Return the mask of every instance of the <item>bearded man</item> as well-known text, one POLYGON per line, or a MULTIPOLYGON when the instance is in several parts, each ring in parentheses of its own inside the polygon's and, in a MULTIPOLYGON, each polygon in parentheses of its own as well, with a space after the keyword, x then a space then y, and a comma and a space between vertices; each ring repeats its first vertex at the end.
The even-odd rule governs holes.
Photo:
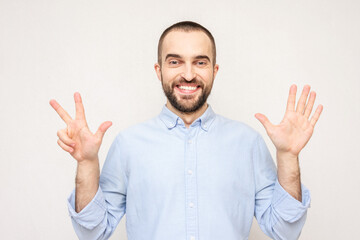
POLYGON ((285 116, 279 125, 274 125, 262 114, 254 115, 264 126, 276 149, 277 168, 263 139, 259 133, 244 123, 226 118, 215 113, 207 101, 220 65, 216 64, 216 48, 213 36, 206 28, 194 22, 186 21, 174 24, 165 30, 160 38, 158 48, 158 60, 154 67, 168 101, 157 116, 145 122, 131 126, 118 134, 111 146, 100 175, 98 152, 105 132, 113 124, 109 121, 102 123, 94 135, 88 128, 80 93, 75 93, 76 116, 74 120, 54 99, 49 102, 67 124, 65 129, 58 131, 58 144, 77 161, 76 185, 68 200, 69 211, 74 228, 79 239, 108 239, 125 214, 128 240, 231 240, 248 239, 254 215, 260 227, 272 239, 298 239, 305 221, 307 210, 310 204, 310 192, 301 182, 298 156, 311 137, 316 123, 323 108, 320 104, 310 119, 316 95, 313 91, 307 101, 311 87, 306 84, 295 109, 296 95, 296 84, 290 87, 285 116))

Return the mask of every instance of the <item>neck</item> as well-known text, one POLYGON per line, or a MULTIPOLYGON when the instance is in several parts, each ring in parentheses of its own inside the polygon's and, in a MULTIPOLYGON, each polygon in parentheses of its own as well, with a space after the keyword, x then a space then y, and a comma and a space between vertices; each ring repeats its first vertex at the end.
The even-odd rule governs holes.
POLYGON ((167 101, 166 105, 169 110, 170 110, 182 119, 187 129, 192 123, 194 121, 203 114, 206 110, 208 106, 208 104, 206 103, 199 109, 197 111, 189 113, 182 112, 178 110, 171 105, 169 101, 167 101))

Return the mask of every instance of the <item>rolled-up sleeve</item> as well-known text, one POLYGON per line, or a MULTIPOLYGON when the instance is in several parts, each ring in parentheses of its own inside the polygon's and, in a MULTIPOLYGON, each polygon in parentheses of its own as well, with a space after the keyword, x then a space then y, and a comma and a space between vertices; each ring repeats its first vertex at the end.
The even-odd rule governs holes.
POLYGON ((288 222, 292 223, 298 221, 301 217, 305 215, 307 210, 310 206, 310 193, 308 189, 307 189, 305 185, 301 184, 302 198, 302 203, 289 194, 280 184, 277 179, 276 179, 272 201, 272 205, 281 218, 288 222))
POLYGON ((75 188, 69 197, 68 200, 68 206, 69 214, 74 221, 83 227, 91 230, 92 229, 97 226, 104 217, 105 213, 107 209, 106 208, 105 200, 102 192, 100 186, 99 187, 96 194, 90 203, 86 204, 88 205, 78 213, 75 210, 75 188))
POLYGON ((273 239, 283 239, 290 240, 299 238, 302 229, 305 223, 307 210, 310 206, 310 191, 301 183, 302 199, 302 203, 293 197, 282 187, 278 181, 276 167, 269 151, 262 137, 259 135, 254 146, 253 157, 254 165, 256 190, 255 195, 255 212, 254 214, 262 231, 273 239))
POLYGON ((68 209, 74 229, 79 239, 84 239, 88 240, 97 239, 108 239, 112 234, 120 221, 126 212, 126 200, 127 180, 125 176, 122 160, 120 156, 119 143, 119 134, 113 142, 108 153, 100 176, 99 187, 93 199, 78 213, 75 210, 75 189, 73 190, 68 199, 68 209))

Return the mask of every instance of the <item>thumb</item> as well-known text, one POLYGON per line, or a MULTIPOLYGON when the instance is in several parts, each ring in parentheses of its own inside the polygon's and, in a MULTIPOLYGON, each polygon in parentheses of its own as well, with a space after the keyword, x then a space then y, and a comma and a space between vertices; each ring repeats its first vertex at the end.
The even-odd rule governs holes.
POLYGON ((95 134, 97 137, 102 139, 104 135, 107 130, 112 124, 112 122, 111 121, 107 121, 103 123, 99 126, 99 127, 95 134))
POLYGON ((260 113, 256 113, 255 115, 255 119, 256 117, 261 123, 264 127, 268 133, 269 133, 271 129, 273 126, 271 122, 270 122, 266 116, 260 113))

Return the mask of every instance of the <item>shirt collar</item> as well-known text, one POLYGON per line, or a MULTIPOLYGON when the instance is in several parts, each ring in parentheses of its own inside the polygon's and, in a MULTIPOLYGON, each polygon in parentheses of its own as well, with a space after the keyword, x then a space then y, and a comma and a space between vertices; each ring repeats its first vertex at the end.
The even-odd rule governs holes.
MULTIPOLYGON (((164 123, 169 130, 177 126, 182 120, 180 117, 167 108, 166 104, 165 103, 160 114, 159 115, 160 118, 164 123)), ((191 124, 193 124, 197 122, 200 122, 201 127, 204 131, 208 131, 208 130, 216 115, 209 103, 208 106, 205 112, 197 119, 191 124)))

